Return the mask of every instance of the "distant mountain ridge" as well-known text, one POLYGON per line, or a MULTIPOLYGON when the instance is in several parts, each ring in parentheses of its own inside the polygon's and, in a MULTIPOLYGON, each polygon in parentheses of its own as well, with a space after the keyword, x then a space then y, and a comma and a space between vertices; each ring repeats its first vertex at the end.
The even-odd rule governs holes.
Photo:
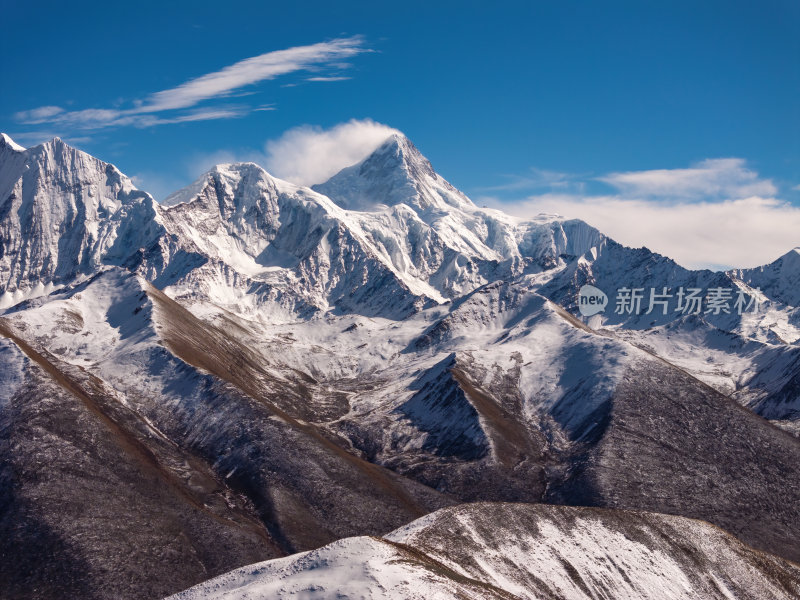
MULTIPOLYGON (((158 204, 114 167, 68 146, 58 139, 25 151, 4 134, 0 147, 3 157, 0 186, 3 245, 2 293, 23 292, 39 283, 57 285, 79 274, 92 274, 105 265, 126 266, 153 280, 167 272, 164 283, 174 284, 191 268, 181 262, 196 252, 196 262, 226 263, 217 269, 237 272, 237 276, 274 283, 276 270, 294 268, 310 260, 301 270, 318 292, 326 293, 331 245, 353 243, 378 272, 397 280, 397 285, 421 301, 448 302, 490 281, 551 270, 567 257, 567 268, 560 277, 597 261, 608 239, 584 223, 543 216, 530 220, 513 219, 496 210, 480 209, 436 172, 409 140, 396 133, 360 163, 345 169, 311 190, 276 179, 255 164, 221 165, 158 204), (219 223, 212 235, 206 222, 210 219, 219 223), (310 237, 297 238, 300 223, 310 237)), ((764 268, 730 271, 725 281, 734 284, 738 281, 760 288, 765 298, 795 307, 800 269, 800 249, 795 249, 764 268)), ((695 273, 695 283, 704 271, 690 272, 645 250, 638 260, 642 265, 662 261, 667 269, 665 280, 673 283, 677 273, 695 273)), ((317 306, 323 311, 343 298, 316 298, 317 306)))

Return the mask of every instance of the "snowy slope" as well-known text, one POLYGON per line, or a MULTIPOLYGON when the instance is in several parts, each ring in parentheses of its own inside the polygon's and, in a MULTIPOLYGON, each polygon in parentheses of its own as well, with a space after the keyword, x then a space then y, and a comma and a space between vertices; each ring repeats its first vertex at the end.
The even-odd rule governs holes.
POLYGON ((450 573, 432 560, 378 538, 358 537, 343 539, 317 550, 243 568, 171 597, 175 599, 226 598, 230 599, 249 598, 279 599, 288 598, 320 599, 335 598, 360 598, 373 600, 391 598, 414 600, 443 600, 459 598, 507 599, 511 596, 484 584, 450 573))
POLYGON ((307 416, 303 373, 273 373, 227 332, 202 324, 136 276, 120 268, 111 268, 78 285, 32 301, 0 318, 0 364, 3 368, 0 401, 0 480, 12 482, 0 490, 0 504, 14 508, 0 515, 0 550, 5 555, 18 547, 31 548, 23 568, 14 569, 15 561, 3 561, 1 595, 28 597, 159 597, 255 559, 285 555, 350 535, 382 533, 453 500, 347 453, 341 440, 325 438, 315 427, 294 417, 307 416), (211 360, 197 361, 177 348, 177 336, 188 337, 188 351, 211 360), (36 570, 35 563, 47 554, 56 560, 52 569, 36 570))
POLYGON ((380 538, 348 538, 310 552, 244 567, 170 597, 174 600, 195 600, 261 598, 284 598, 455 599, 459 598, 556 599, 624 598, 634 600, 762 598, 795 598, 800 592, 800 569, 797 565, 751 550, 720 530, 702 522, 651 513, 515 504, 474 504, 438 511, 380 538))
POLYGON ((647 250, 627 248, 611 240, 605 240, 589 253, 569 261, 538 288, 538 292, 562 306, 596 330, 613 332, 619 337, 669 361, 721 392, 773 419, 795 419, 800 413, 800 397, 795 393, 787 394, 786 389, 797 377, 796 362, 800 352, 800 308, 789 303, 792 277, 800 277, 800 263, 793 271, 792 260, 782 260, 757 272, 773 274, 760 280, 743 278, 743 272, 692 271, 682 268, 670 259, 647 250), (603 313, 588 318, 580 316, 577 305, 579 288, 588 284, 603 290, 609 298, 609 305, 603 313), (621 311, 616 300, 622 289, 639 289, 642 297, 640 307, 632 311, 621 311), (699 307, 681 311, 678 306, 680 290, 686 291, 697 290, 702 301, 699 307), (730 300, 718 310, 709 307, 705 298, 712 289, 726 290, 730 300), (650 294, 662 294, 667 287, 666 306, 657 304, 650 309, 650 294), (735 304, 740 295, 743 301, 740 314, 735 304), (758 375, 770 372, 767 378, 758 375))

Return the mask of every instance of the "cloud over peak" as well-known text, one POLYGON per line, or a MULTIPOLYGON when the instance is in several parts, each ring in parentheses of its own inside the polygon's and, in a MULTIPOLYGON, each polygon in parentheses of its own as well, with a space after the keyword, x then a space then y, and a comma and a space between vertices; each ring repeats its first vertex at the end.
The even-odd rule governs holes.
MULTIPOLYGON (((195 155, 186 163, 187 174, 192 180, 218 163, 253 162, 262 166, 272 175, 299 185, 308 186, 324 182, 342 169, 360 162, 375 150, 391 135, 401 132, 393 127, 368 119, 353 119, 326 129, 318 126, 304 125, 287 130, 280 137, 266 141, 262 150, 250 149, 221 149, 214 152, 195 155)), ((158 178, 150 174, 143 174, 141 181, 147 190, 151 180, 158 184, 158 178)))
POLYGON ((306 125, 288 130, 280 138, 266 142, 266 152, 265 163, 268 170, 279 177, 300 185, 308 186, 323 182, 342 169, 357 163, 365 158, 393 133, 400 133, 398 130, 370 119, 360 120, 353 119, 328 129, 306 125))

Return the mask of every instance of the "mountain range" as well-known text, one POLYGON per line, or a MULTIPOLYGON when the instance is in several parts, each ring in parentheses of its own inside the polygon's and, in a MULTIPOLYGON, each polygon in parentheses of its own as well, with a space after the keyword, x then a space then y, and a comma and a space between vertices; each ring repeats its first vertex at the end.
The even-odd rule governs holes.
POLYGON ((3 133, 0 146, 0 597, 161 598, 195 586, 178 597, 355 597, 394 598, 797 597, 800 593, 800 280, 800 246, 763 268, 691 271, 656 253, 622 246, 582 221, 544 214, 523 220, 477 205, 440 176, 407 138, 394 134, 363 160, 311 189, 282 181, 252 163, 219 165, 159 204, 115 167, 57 140, 25 150, 3 133), (604 291, 609 300, 604 312, 585 317, 580 310, 585 285, 604 291))

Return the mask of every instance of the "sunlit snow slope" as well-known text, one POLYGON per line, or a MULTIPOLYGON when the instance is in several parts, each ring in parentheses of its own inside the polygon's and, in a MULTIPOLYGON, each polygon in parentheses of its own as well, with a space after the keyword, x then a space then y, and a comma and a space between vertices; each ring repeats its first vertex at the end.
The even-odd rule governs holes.
POLYGON ((368 537, 345 538, 317 550, 238 569, 171 597, 171 600, 242 600, 246 598, 302 599, 356 598, 383 599, 455 599, 472 598, 523 599, 568 598, 572 600, 603 598, 669 600, 751 598, 791 599, 800 594, 800 566, 749 549, 731 536, 703 522, 649 513, 537 505, 482 503, 441 510, 380 538, 368 537))

